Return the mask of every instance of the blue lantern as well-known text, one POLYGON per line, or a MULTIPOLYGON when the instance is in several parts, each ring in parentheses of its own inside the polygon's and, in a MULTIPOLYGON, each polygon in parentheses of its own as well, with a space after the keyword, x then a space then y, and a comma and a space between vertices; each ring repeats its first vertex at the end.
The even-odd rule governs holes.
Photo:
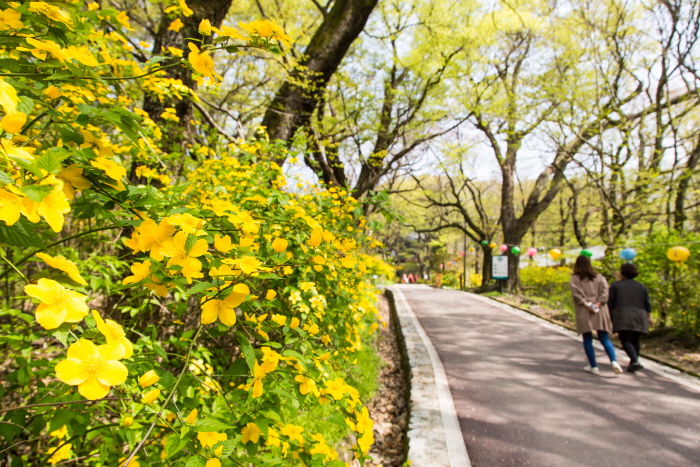
POLYGON ((629 261, 633 261, 637 254, 636 250, 632 248, 626 248, 620 251, 620 257, 622 260, 629 261))

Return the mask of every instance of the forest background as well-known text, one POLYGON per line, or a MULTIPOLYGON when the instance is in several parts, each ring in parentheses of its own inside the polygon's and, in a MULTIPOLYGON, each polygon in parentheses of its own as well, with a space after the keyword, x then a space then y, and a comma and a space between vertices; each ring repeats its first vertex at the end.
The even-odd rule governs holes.
POLYGON ((10 466, 79 461, 96 465, 171 463, 185 465, 338 465, 364 461, 374 438, 365 403, 371 395, 372 335, 377 328, 374 281, 410 272, 431 280, 444 272, 444 285, 459 286, 457 275, 468 266, 467 285, 489 291, 491 257, 505 244, 510 267, 506 291, 546 297, 562 308, 570 271, 564 264, 582 248, 605 247, 595 265, 613 280, 622 247, 636 247, 643 280, 653 293, 655 326, 696 344, 700 331, 700 203, 696 175, 700 154, 697 63, 700 5, 696 0, 634 1, 291 0, 89 1, 0 2, 3 184, 0 209, 3 276, 2 346, 8 356, 2 365, 1 453, 10 466), (521 268, 521 253, 528 248, 571 250, 556 261, 521 268), (665 258, 669 246, 687 246, 690 258, 678 263, 665 258))

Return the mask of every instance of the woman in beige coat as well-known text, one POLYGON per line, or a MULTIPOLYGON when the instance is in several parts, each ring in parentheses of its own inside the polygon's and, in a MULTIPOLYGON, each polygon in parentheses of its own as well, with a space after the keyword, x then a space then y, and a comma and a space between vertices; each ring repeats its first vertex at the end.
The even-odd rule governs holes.
POLYGON ((615 374, 622 374, 622 369, 616 360, 615 351, 609 336, 612 331, 612 324, 607 304, 608 298, 608 284, 604 277, 593 270, 590 258, 581 254, 577 259, 574 266, 574 273, 570 281, 570 287, 574 301, 576 318, 577 332, 583 335, 583 346, 590 364, 583 369, 594 374, 599 374, 594 351, 592 331, 596 331, 599 339, 610 359, 615 374))

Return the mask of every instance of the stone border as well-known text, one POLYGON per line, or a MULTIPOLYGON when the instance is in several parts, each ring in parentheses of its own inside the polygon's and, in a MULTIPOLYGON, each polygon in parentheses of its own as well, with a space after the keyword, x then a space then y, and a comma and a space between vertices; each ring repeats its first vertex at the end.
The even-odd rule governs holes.
POLYGON ((465 445, 444 368, 437 352, 397 284, 387 289, 390 293, 398 321, 397 326, 403 336, 399 340, 400 346, 405 348, 409 366, 411 386, 410 393, 408 439, 408 455, 413 467, 472 467, 465 445))

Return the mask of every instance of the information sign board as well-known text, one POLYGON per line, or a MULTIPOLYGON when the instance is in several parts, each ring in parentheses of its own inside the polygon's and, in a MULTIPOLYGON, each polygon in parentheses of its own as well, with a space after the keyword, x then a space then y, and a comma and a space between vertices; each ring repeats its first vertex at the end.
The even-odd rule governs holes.
POLYGON ((508 256, 493 256, 492 259, 492 279, 508 279, 508 256))

